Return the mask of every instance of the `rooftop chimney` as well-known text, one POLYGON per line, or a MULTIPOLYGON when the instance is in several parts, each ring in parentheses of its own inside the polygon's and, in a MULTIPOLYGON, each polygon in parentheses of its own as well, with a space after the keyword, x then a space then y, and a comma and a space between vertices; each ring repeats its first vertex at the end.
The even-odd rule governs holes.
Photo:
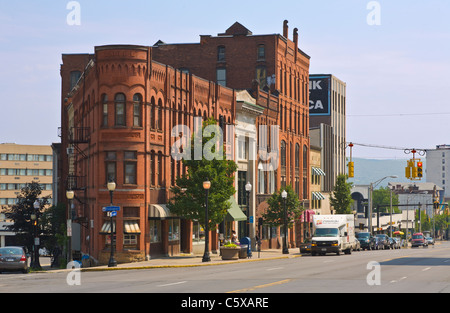
POLYGON ((298 46, 298 29, 296 28, 294 28, 293 33, 293 39, 295 47, 294 57, 296 61, 297 58, 298 46))
POLYGON ((288 36, 288 20, 284 20, 283 25, 283 35, 287 40, 288 36))

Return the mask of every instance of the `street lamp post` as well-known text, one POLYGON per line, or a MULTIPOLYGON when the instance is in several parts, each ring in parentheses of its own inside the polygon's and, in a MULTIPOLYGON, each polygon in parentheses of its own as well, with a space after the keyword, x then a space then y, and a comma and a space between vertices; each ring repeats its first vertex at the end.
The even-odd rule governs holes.
POLYGON ((390 176, 386 176, 372 183, 373 182, 370 183, 369 192, 369 205, 368 224, 368 230, 372 235, 372 208, 373 198, 372 200, 373 191, 374 187, 375 187, 383 180, 387 178, 398 178, 398 176, 396 175, 392 175, 390 176))
POLYGON ((205 190, 206 195, 205 198, 205 247, 204 254, 202 260, 202 262, 207 262, 211 261, 210 257, 209 248, 209 228, 208 207, 208 196, 209 190, 211 186, 211 182, 207 179, 207 180, 203 182, 203 187, 205 190))
MULTIPOLYGON (((109 212, 110 216, 110 221, 111 241, 110 258, 109 260, 108 267, 115 267, 117 266, 117 262, 114 257, 115 241, 115 236, 116 230, 113 223, 113 212, 109 212)), ((107 183, 107 188, 109 191, 110 195, 110 199, 111 207, 113 204, 113 193, 116 187, 116 186, 115 182, 111 181, 107 183)))
POLYGON ((281 194, 283 200, 284 208, 284 236, 283 245, 283 249, 282 253, 285 254, 289 254, 289 251, 287 245, 287 214, 286 209, 287 193, 284 189, 281 194))
POLYGON ((246 233, 246 237, 250 237, 250 200, 250 193, 252 189, 252 184, 251 186, 250 182, 247 182, 246 186, 245 184, 245 188, 247 196, 247 218, 246 233))
POLYGON ((72 262, 72 252, 71 241, 72 233, 71 235, 72 227, 72 201, 74 197, 74 192, 73 190, 69 190, 67 191, 66 192, 66 197, 69 201, 68 211, 67 216, 67 227, 68 247, 68 262, 72 262))
POLYGON ((34 230, 34 259, 30 265, 31 268, 37 269, 41 269, 41 267, 39 257, 39 238, 38 223, 40 204, 40 203, 36 198, 36 200, 33 204, 34 211, 32 215, 31 213, 31 218, 33 222, 34 230))

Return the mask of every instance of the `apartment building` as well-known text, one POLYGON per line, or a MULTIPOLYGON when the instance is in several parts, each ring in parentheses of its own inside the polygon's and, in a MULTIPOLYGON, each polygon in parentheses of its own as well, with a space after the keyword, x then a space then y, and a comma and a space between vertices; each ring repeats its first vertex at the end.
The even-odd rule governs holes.
MULTIPOLYGON (((14 243, 14 233, 7 231, 3 228, 10 223, 2 212, 5 207, 16 204, 18 195, 26 184, 34 181, 40 183, 42 188, 42 196, 47 196, 52 194, 53 167, 52 160, 52 146, 24 145, 9 143, 1 143, 0 146, 0 246, 10 245, 14 243)), ((52 199, 48 200, 52 203, 52 199)))

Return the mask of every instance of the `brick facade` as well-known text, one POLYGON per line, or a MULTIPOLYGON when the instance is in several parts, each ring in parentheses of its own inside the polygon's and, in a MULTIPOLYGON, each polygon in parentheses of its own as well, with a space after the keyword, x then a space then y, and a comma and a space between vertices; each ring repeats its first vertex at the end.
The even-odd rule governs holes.
MULTIPOLYGON (((121 207, 116 220, 116 245, 118 261, 137 260, 157 255, 172 255, 180 252, 191 253, 193 249, 192 237, 195 232, 192 221, 178 220, 180 238, 167 239, 175 224, 176 217, 164 216, 162 208, 170 197, 169 189, 185 169, 180 162, 171 158, 170 147, 179 138, 171 137, 172 126, 184 124, 193 129, 194 117, 199 116, 205 119, 212 116, 217 120, 222 116, 226 125, 236 125, 236 91, 246 89, 264 111, 256 119, 256 126, 269 125, 266 137, 269 148, 279 151, 278 166, 273 173, 257 171, 258 161, 252 170, 256 175, 255 197, 252 204, 255 223, 267 206, 265 200, 276 190, 290 183, 305 204, 309 198, 309 126, 308 93, 309 57, 299 49, 297 29, 293 33, 293 40, 288 39, 288 26, 285 20, 283 34, 255 35, 239 23, 235 23, 224 33, 217 36, 201 36, 199 44, 166 44, 160 41, 152 47, 127 45, 114 45, 95 47, 95 54, 64 54, 61 69, 62 83, 61 152, 62 170, 59 199, 65 199, 65 189, 74 189, 76 194, 74 202, 78 222, 86 227, 81 227, 82 251, 106 264, 109 253, 108 219, 101 208, 110 204, 110 195, 106 187, 109 175, 118 184, 113 194, 113 204, 121 207), (271 138, 269 133, 271 125, 279 127, 279 138, 271 138), (139 226, 140 234, 132 233, 128 230, 131 224, 139 226), (66 148, 72 148, 73 154, 65 154, 66 148), (161 240, 152 242, 159 235, 161 240)), ((265 240, 262 248, 278 248, 279 239, 265 240)), ((213 251, 217 248, 217 235, 214 231, 211 238, 213 251)), ((295 233, 289 234, 291 245, 295 245, 295 233)), ((253 235, 259 225, 253 224, 253 235)))
MULTIPOLYGON (((170 147, 179 138, 171 137, 172 126, 184 124, 193 129, 194 117, 199 116, 203 118, 224 116, 232 124, 235 113, 235 99, 234 90, 220 86, 190 74, 186 74, 152 60, 152 47, 119 45, 95 47, 95 54, 85 68, 78 83, 63 101, 63 111, 67 116, 63 119, 62 136, 67 133, 69 140, 64 140, 62 151, 74 146, 74 154, 68 159, 64 177, 69 177, 65 188, 76 190, 75 205, 78 221, 87 225, 82 230, 81 238, 91 237, 90 242, 85 241, 83 249, 104 264, 108 254, 108 237, 98 233, 108 221, 101 208, 110 204, 110 195, 106 187, 108 175, 112 175, 117 187, 113 194, 113 204, 121 207, 116 222, 116 240, 117 256, 124 261, 129 257, 134 260, 153 255, 165 255, 182 252, 192 252, 192 242, 188 240, 193 227, 186 221, 182 220, 183 237, 170 244, 165 238, 157 244, 151 244, 149 232, 150 204, 165 204, 170 197, 169 189, 184 169, 181 162, 172 159, 170 147), (136 243, 128 254, 123 251, 127 249, 125 234, 128 220, 137 224, 141 230, 136 243)), ((73 67, 71 63, 78 63, 81 68, 86 59, 79 55, 65 55, 62 67, 63 93, 73 67)), ((169 219, 158 219, 161 223, 158 231, 168 232, 169 219)))

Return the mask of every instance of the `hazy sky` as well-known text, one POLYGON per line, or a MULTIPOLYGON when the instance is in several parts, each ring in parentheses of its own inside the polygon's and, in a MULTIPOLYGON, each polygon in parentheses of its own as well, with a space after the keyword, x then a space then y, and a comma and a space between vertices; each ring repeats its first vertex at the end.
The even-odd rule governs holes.
MULTIPOLYGON (((450 144, 449 132, 450 110, 448 96, 450 84, 450 0, 382 0, 376 1, 362 0, 224 1, 210 1, 78 0, 80 25, 69 25, 67 19, 77 12, 66 0, 14 1, 0 0, 0 109, 0 142, 14 142, 20 144, 49 144, 60 141, 56 131, 60 124, 61 81, 59 72, 62 53, 94 53, 94 46, 109 44, 129 44, 152 45, 160 39, 168 43, 199 42, 199 35, 218 35, 238 20, 255 34, 282 33, 283 20, 289 20, 289 38, 296 26, 299 30, 299 47, 311 57, 310 73, 331 73, 347 83, 347 141, 361 144, 402 148, 432 149, 438 144, 450 144)), ((353 157, 384 158, 410 158, 402 150, 371 148, 356 145, 353 149, 353 157)))

